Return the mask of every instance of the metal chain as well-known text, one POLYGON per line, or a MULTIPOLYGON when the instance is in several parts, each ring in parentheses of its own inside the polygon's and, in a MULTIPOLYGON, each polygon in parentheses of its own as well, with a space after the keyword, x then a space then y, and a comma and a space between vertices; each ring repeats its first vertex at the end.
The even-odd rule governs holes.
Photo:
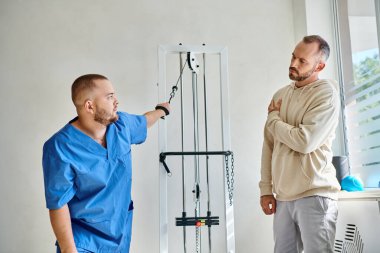
POLYGON ((200 228, 198 227, 196 227, 196 253, 200 253, 200 228))
POLYGON ((234 186, 234 155, 235 154, 231 153, 231 199, 233 198, 234 186))
POLYGON ((233 193, 234 175, 234 164, 233 153, 231 153, 231 176, 230 178, 229 161, 229 155, 225 155, 226 172, 226 176, 228 192, 230 204, 231 207, 232 205, 233 197, 233 193))

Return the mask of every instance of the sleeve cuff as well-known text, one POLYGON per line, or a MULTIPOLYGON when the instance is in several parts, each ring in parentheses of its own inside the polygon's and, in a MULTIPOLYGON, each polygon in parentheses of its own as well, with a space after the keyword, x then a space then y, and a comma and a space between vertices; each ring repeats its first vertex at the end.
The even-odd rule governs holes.
POLYGON ((260 188, 260 196, 269 195, 273 195, 272 186, 273 185, 269 185, 265 184, 267 185, 261 185, 260 188))
POLYGON ((50 210, 52 210, 59 209, 69 202, 74 196, 76 192, 73 188, 68 192, 65 195, 59 199, 55 201, 54 200, 48 201, 47 200, 46 207, 50 210))
POLYGON ((280 119, 279 115, 279 111, 273 111, 269 113, 268 116, 268 120, 276 119, 280 119))

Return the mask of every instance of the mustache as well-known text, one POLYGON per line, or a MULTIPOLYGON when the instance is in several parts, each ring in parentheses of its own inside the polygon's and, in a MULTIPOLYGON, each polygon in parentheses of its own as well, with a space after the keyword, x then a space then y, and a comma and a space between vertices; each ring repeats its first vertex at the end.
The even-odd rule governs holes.
POLYGON ((298 74, 299 74, 298 70, 294 67, 289 67, 289 70, 293 70, 294 71, 298 74))

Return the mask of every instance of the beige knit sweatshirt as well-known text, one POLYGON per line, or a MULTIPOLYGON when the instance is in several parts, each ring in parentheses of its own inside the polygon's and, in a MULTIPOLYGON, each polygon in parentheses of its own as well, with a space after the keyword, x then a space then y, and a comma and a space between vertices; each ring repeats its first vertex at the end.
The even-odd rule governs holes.
POLYGON ((282 104, 280 110, 269 113, 264 131, 264 140, 262 152, 261 173, 261 180, 259 184, 261 196, 274 194, 277 200, 285 201, 298 199, 304 197, 316 195, 337 199, 337 194, 340 189, 340 185, 336 178, 336 172, 332 162, 332 152, 331 147, 338 121, 340 109, 340 100, 332 80, 319 80, 300 88, 295 87, 294 82, 276 92, 273 98, 276 102, 282 98, 282 104))

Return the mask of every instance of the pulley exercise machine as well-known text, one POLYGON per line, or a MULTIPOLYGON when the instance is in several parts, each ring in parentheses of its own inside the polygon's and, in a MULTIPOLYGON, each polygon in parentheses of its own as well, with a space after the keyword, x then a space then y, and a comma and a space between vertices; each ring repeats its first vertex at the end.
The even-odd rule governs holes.
POLYGON ((212 239, 216 237, 212 232, 215 226, 223 226, 224 231, 222 238, 225 243, 224 248, 226 253, 235 253, 234 219, 233 208, 234 173, 234 156, 231 150, 228 103, 228 83, 227 48, 222 46, 190 45, 160 45, 158 50, 159 64, 159 101, 167 101, 167 90, 170 90, 169 102, 172 106, 172 115, 160 120, 159 127, 159 173, 160 187, 159 192, 160 242, 160 253, 169 253, 171 236, 170 231, 175 230, 176 237, 181 230, 183 244, 182 249, 175 249, 173 253, 183 252, 188 253, 214 252, 218 253, 212 239), (182 197, 182 213, 178 212, 177 217, 168 217, 170 212, 168 202, 173 203, 179 201, 168 197, 168 181, 170 185, 176 178, 181 179, 182 197), (178 78, 173 79, 173 68, 168 68, 179 64, 178 78), (217 201, 222 202, 219 206, 223 206, 224 210, 212 211, 217 201), (188 194, 193 196, 190 210, 188 194), (178 56, 179 63, 175 61, 173 57, 178 56), (174 86, 169 85, 167 79, 171 81, 174 86), (206 57, 211 60, 206 63, 206 57), (189 180, 193 186, 188 186, 189 180), (189 234, 194 229, 195 234, 189 234), (207 201, 206 205, 200 204, 207 201), (171 227, 174 222, 176 227, 171 227), (180 110, 176 105, 180 104, 180 110), (202 80, 200 85, 198 79, 202 80), (188 174, 193 171, 192 175, 188 174))

